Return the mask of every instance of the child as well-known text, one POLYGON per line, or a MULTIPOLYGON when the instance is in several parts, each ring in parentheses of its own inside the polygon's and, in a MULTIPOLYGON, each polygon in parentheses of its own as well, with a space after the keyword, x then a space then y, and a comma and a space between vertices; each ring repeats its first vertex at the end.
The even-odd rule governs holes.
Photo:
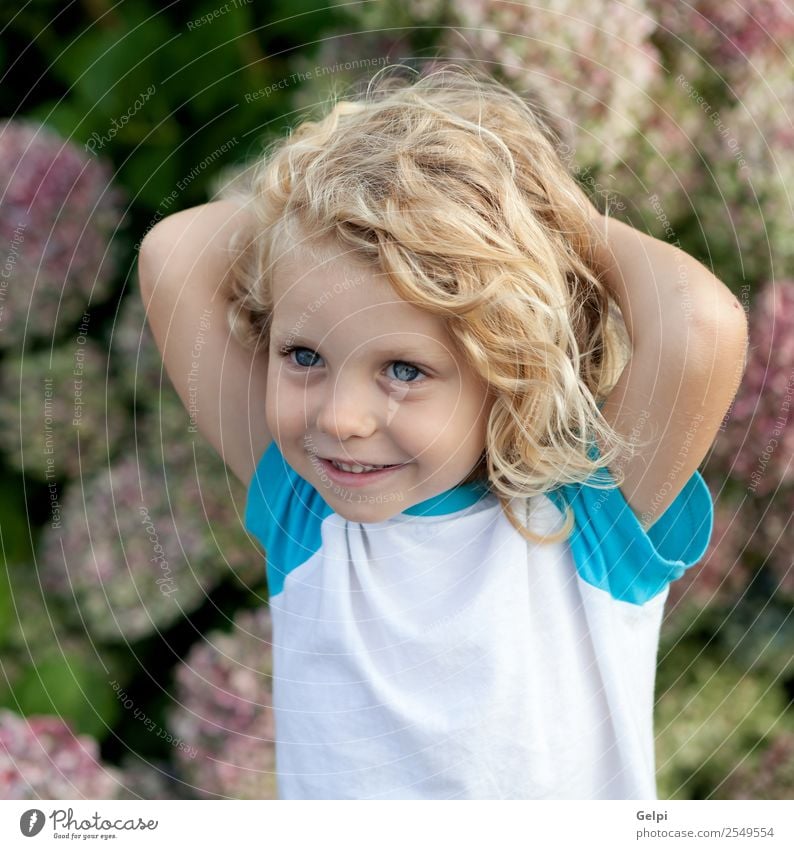
POLYGON ((277 770, 280 798, 656 799, 653 722, 655 662, 668 585, 703 557, 714 518, 710 494, 698 470, 736 390, 747 344, 743 313, 729 290, 690 256, 595 212, 556 154, 553 134, 526 102, 485 76, 448 65, 409 84, 385 73, 357 100, 339 102, 323 120, 305 123, 269 151, 245 196, 172 215, 147 234, 140 256, 140 279, 150 321, 171 379, 187 406, 189 371, 200 386, 192 408, 201 430, 248 489, 244 523, 265 548, 272 617, 277 770), (611 297, 619 306, 631 344, 628 366, 610 314, 611 297), (228 304, 232 337, 221 320, 228 304), (200 358, 194 342, 202 323, 200 358))

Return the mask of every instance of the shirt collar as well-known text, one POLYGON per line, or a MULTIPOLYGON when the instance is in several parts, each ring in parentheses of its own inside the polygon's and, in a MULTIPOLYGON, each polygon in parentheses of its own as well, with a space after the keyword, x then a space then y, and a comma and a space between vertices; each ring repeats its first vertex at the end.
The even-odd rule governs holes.
POLYGON ((401 515, 420 516, 434 516, 450 514, 469 507, 491 492, 485 483, 478 481, 474 481, 458 485, 448 490, 416 504, 406 509, 401 515))

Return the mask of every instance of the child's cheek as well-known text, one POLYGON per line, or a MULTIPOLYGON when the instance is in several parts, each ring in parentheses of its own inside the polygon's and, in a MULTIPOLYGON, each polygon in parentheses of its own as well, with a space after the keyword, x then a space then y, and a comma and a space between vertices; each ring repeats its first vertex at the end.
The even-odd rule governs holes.
POLYGON ((290 386, 290 381, 281 374, 278 366, 272 366, 269 371, 266 392, 266 424, 271 434, 280 433, 291 417, 295 417, 296 411, 296 406, 301 405, 300 399, 293 397, 295 393, 290 386))
POLYGON ((312 427, 311 394, 307 392, 305 382, 290 375, 276 373, 269 378, 266 396, 266 422, 271 434, 280 433, 285 440, 302 433, 312 427))

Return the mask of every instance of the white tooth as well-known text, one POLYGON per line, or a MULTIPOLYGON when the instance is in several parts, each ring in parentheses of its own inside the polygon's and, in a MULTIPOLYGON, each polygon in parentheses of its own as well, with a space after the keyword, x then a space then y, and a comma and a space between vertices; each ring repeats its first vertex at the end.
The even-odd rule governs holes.
POLYGON ((384 468, 383 466, 362 466, 357 464, 351 465, 343 463, 339 463, 332 461, 335 466, 340 469, 348 472, 359 473, 366 472, 377 469, 384 468))

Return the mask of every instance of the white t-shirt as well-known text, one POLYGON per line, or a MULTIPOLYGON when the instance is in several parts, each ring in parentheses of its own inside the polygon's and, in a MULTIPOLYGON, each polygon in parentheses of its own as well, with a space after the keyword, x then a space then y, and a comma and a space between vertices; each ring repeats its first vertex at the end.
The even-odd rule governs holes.
MULTIPOLYGON (((704 555, 713 529, 713 503, 699 471, 646 533, 619 489, 567 484, 541 496, 514 502, 532 530, 544 533, 561 528, 565 503, 572 507, 577 524, 568 541, 550 545, 529 544, 510 525, 494 495, 475 483, 456 487, 380 523, 356 523, 333 512, 316 489, 295 473, 272 442, 260 461, 248 492, 244 522, 265 548, 273 632, 273 695, 279 799, 656 799, 653 717, 655 672, 661 620, 669 585, 704 555)), ((596 480, 614 482, 605 466, 596 480)))

